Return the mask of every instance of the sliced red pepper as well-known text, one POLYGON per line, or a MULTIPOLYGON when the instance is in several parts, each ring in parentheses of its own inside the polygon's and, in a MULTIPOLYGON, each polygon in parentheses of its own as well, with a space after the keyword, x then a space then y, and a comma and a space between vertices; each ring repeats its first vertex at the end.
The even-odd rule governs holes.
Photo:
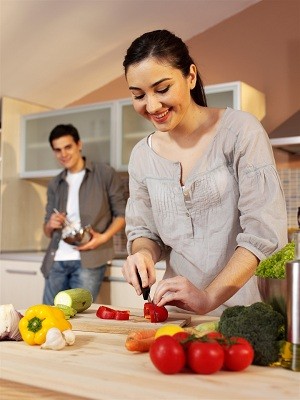
POLYGON ((144 304, 144 318, 149 319, 151 323, 161 322, 165 321, 168 317, 168 313, 167 309, 163 306, 161 307, 149 302, 148 302, 144 304))
POLYGON ((97 317, 104 319, 115 319, 116 313, 116 311, 108 307, 104 306, 100 306, 97 311, 96 314, 97 317))
POLYGON ((129 320, 130 312, 126 310, 115 310, 111 308, 104 306, 100 306, 97 311, 96 314, 97 317, 104 319, 126 320, 129 320))
POLYGON ((115 319, 118 320, 129 320, 130 312, 126 310, 127 311, 117 310, 116 311, 115 319))

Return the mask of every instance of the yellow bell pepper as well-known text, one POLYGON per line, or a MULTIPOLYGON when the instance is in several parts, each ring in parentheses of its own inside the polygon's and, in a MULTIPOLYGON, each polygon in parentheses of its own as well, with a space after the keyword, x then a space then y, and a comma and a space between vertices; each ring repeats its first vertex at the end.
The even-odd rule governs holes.
POLYGON ((59 329, 62 332, 69 329, 72 329, 70 322, 66 320, 63 311, 55 307, 48 305, 41 304, 39 305, 32 306, 26 310, 23 318, 19 322, 19 330, 21 334, 22 338, 27 344, 32 345, 38 344, 39 345, 43 344, 46 340, 46 335, 49 329, 55 327, 59 329))

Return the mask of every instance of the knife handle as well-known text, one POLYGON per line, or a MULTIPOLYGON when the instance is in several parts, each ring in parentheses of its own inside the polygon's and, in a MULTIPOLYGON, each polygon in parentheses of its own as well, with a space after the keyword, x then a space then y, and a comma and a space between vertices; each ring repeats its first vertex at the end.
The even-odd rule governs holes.
POLYGON ((147 301, 148 301, 149 296, 150 292, 150 287, 148 286, 144 288, 142 287, 142 283, 141 278, 138 271, 137 270, 137 275, 140 287, 142 291, 143 299, 147 301))

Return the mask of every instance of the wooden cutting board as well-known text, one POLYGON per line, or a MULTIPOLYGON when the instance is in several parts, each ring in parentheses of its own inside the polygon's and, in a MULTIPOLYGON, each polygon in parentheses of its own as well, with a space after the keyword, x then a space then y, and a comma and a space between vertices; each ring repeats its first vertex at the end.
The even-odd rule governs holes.
MULTIPOLYGON (((96 312, 100 305, 98 304, 93 304, 89 309, 84 312, 77 315, 69 320, 74 331, 92 332, 101 333, 115 333, 128 334, 128 332, 134 329, 156 329, 167 324, 174 324, 182 326, 188 325, 191 321, 191 316, 188 314, 173 312, 169 312, 169 316, 167 320, 161 323, 151 323, 143 317, 143 310, 139 309, 130 309, 130 319, 126 321, 109 320, 101 319, 96 316, 96 312)), ((115 308, 110 306, 108 307, 115 308)))

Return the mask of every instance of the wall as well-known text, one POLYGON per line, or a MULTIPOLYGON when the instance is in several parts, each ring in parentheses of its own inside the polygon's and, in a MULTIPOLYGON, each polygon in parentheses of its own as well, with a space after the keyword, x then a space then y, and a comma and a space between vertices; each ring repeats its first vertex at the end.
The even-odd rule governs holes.
MULTIPOLYGON (((262 123, 269 133, 299 109, 300 99, 299 85, 300 57, 299 47, 300 37, 300 23, 299 19, 300 5, 299 0, 264 0, 251 7, 187 41, 191 53, 200 71, 205 85, 239 80, 245 82, 266 94, 267 114, 262 123)), ((109 84, 96 90, 71 104, 75 105, 109 100, 119 98, 130 97, 124 77, 122 76, 109 84)), ((279 169, 289 163, 291 168, 300 168, 300 157, 290 155, 275 149, 274 154, 279 169)))

